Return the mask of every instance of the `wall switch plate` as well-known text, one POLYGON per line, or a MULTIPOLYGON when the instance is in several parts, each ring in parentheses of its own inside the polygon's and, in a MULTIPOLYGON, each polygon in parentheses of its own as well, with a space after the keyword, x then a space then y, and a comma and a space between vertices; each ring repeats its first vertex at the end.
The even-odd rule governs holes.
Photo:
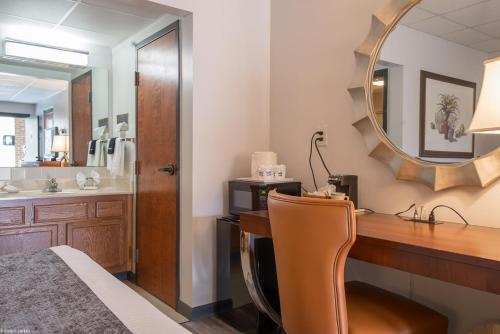
POLYGON ((323 127, 317 127, 317 130, 315 131, 322 131, 323 133, 323 135, 322 136, 318 136, 318 138, 323 138, 323 140, 322 141, 318 141, 318 145, 319 147, 323 147, 328 146, 328 134, 327 127, 325 126, 323 127))

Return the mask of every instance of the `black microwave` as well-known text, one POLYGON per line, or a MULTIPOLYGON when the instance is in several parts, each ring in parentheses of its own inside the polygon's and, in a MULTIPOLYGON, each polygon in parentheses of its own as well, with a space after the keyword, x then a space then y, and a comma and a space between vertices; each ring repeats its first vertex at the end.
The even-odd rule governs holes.
POLYGON ((269 191, 275 189, 280 193, 295 196, 301 196, 301 182, 293 181, 260 181, 234 180, 229 182, 229 213, 233 215, 240 215, 241 212, 250 211, 267 210, 267 199, 269 191))

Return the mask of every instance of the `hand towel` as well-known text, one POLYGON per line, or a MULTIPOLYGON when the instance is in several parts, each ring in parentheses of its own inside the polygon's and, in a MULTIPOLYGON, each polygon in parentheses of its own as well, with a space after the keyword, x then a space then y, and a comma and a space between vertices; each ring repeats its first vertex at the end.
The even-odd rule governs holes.
POLYGON ((114 154, 115 147, 115 143, 117 138, 115 137, 109 140, 108 148, 107 152, 109 156, 110 155, 114 154))
POLYGON ((106 166, 106 141, 100 139, 95 141, 95 149, 94 154, 90 154, 90 147, 94 141, 90 142, 89 147, 89 154, 87 160, 87 166, 99 167, 103 166, 102 167, 106 166))
POLYGON ((98 140, 98 144, 99 150, 100 151, 96 152, 96 156, 98 159, 98 161, 97 166, 101 167, 105 167, 106 166, 107 148, 107 140, 98 140))
POLYGON ((111 161, 108 161, 108 170, 110 165, 111 166, 110 171, 112 175, 117 176, 123 176, 124 174, 125 158, 125 146, 126 142, 121 140, 116 140, 115 143, 114 153, 113 153, 111 161))
POLYGON ((111 172, 113 159, 114 154, 115 150, 116 142, 118 141, 116 137, 115 138, 111 138, 108 143, 107 156, 106 166, 107 170, 111 172))
POLYGON ((94 155, 96 151, 96 148, 97 140, 92 140, 90 143, 89 150, 88 154, 94 155))
POLYGON ((95 161, 95 147, 97 143, 96 142, 98 141, 91 140, 88 144, 88 149, 87 162, 87 166, 94 166, 95 164, 94 159, 95 161), (92 149, 93 146, 93 153, 91 153, 92 149))

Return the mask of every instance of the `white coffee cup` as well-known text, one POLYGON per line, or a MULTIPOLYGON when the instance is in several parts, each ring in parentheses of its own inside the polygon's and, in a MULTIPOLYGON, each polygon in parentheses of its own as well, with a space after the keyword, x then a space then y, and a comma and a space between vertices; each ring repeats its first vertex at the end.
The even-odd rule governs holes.
POLYGON ((335 192, 331 194, 331 199, 336 200, 349 200, 349 196, 345 196, 347 195, 345 193, 335 192))
POLYGON ((271 165, 260 165, 258 169, 258 178, 262 180, 273 180, 274 176, 273 170, 273 166, 271 165))
POLYGON ((273 175, 275 180, 284 180, 286 176, 286 166, 284 165, 274 165, 273 168, 273 175))

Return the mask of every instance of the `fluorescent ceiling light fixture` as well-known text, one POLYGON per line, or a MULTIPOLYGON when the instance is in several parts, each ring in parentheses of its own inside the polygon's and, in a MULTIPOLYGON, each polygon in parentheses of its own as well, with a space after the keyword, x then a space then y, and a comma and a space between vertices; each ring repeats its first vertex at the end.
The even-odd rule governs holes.
POLYGON ((386 84, 385 83, 384 80, 378 80, 380 81, 375 81, 373 82, 373 86, 382 87, 386 84))
POLYGON ((4 47, 5 56, 10 57, 17 58, 32 59, 52 63, 58 63, 84 67, 88 65, 88 52, 68 49, 20 41, 12 40, 5 40, 4 47))

